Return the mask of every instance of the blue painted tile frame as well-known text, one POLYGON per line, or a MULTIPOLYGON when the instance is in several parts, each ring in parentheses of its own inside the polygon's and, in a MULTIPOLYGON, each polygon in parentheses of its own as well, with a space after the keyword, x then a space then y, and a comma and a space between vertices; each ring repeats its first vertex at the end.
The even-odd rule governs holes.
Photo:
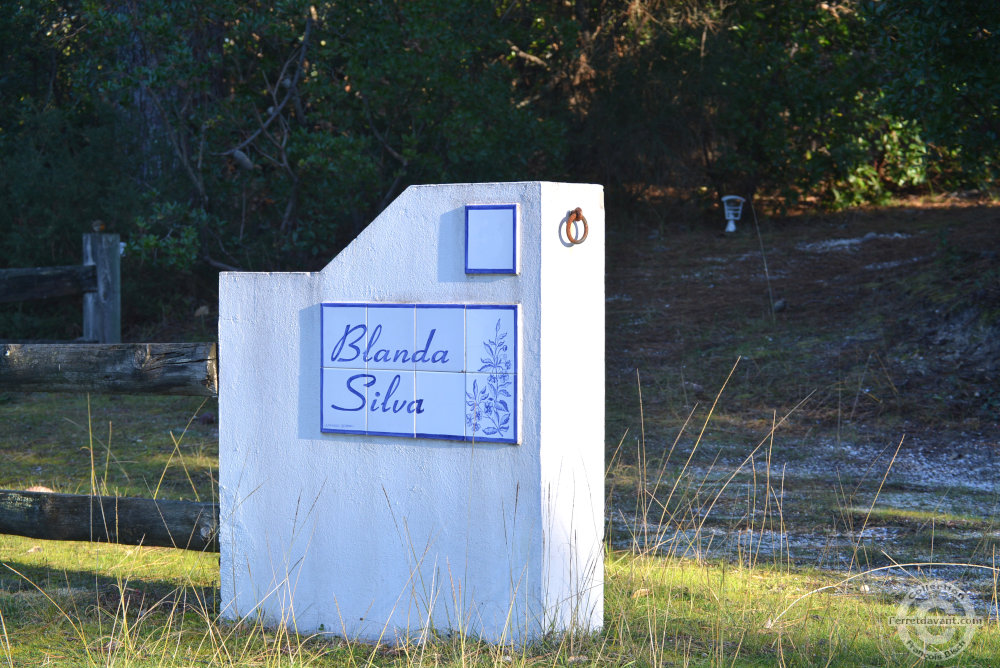
MULTIPOLYGON (((494 205, 465 205, 465 273, 470 274, 517 274, 518 213, 516 204, 496 204, 494 205), (500 232, 501 238, 509 238, 509 259, 509 264, 506 260, 508 254, 503 253, 486 264, 482 264, 475 256, 476 243, 474 238, 470 244, 470 239, 477 233, 470 224, 470 212, 481 211, 499 211, 510 210, 510 229, 500 232), (473 251, 470 258, 470 245, 473 251)), ((505 218, 504 225, 508 222, 505 218)))
MULTIPOLYGON (((473 442, 518 444, 518 306, 497 304, 428 304, 338 303, 321 303, 320 432, 327 433, 391 436, 473 442), (353 423, 349 428, 337 414, 345 409, 339 406, 327 407, 325 370, 340 369, 339 379, 347 376, 344 362, 332 358, 331 352, 351 347, 350 362, 346 367, 357 371, 351 378, 358 381, 339 396, 361 398, 361 389, 366 391, 361 410, 366 413, 371 409, 368 399, 375 391, 375 370, 369 368, 368 361, 374 344, 367 329, 368 315, 352 328, 352 322, 346 322, 344 334, 338 342, 326 342, 326 320, 336 320, 337 308, 344 314, 352 313, 357 320, 358 309, 415 308, 414 332, 418 326, 419 311, 433 309, 461 309, 466 313, 464 334, 469 335, 470 312, 476 314, 472 321, 492 320, 494 311, 497 318, 495 330, 476 335, 484 340, 472 342, 463 337, 464 348, 461 352, 463 359, 469 356, 468 347, 474 345, 480 361, 473 367, 462 365, 463 371, 440 370, 427 373, 452 375, 483 380, 485 395, 481 398, 464 397, 466 426, 463 433, 452 423, 454 433, 428 433, 416 425, 413 431, 391 432, 369 429, 359 430, 353 423), (507 414, 487 424, 477 419, 487 407, 507 414), (474 416, 470 425, 470 410, 474 416)), ((419 343, 415 339, 410 356, 416 356, 419 343)), ((480 329, 491 322, 479 322, 480 329)), ((412 408, 420 408, 422 404, 416 403, 412 408)))

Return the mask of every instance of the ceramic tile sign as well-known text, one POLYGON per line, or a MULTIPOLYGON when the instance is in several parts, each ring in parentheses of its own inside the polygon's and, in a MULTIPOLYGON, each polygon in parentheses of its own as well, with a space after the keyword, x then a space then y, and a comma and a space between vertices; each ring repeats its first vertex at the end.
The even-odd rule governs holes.
POLYGON ((517 274, 517 205, 466 205, 465 210, 466 245, 465 250, 465 270, 467 274, 517 274))
POLYGON ((321 431, 331 433, 395 436, 481 442, 518 443, 517 361, 517 305, 323 303, 321 323, 322 354, 320 396, 321 406, 321 431))

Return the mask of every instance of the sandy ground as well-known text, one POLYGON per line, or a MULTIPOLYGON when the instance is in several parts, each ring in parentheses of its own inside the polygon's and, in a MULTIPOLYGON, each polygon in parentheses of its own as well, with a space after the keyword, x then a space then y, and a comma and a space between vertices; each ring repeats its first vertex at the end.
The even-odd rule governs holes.
MULTIPOLYGON (((944 200, 848 214, 743 221, 736 235, 705 225, 659 224, 610 245, 607 282, 608 441, 613 445, 626 435, 612 471, 608 520, 614 544, 710 558, 751 559, 850 572, 897 563, 927 561, 990 564, 1000 531, 995 519, 1000 501, 1000 386, 995 382, 1000 362, 1000 206, 944 200), (688 467, 683 468, 710 407, 725 386, 688 467), (770 422, 787 414, 785 422, 768 438, 770 422), (660 464, 676 438, 677 444, 661 476, 660 464), (770 447, 770 485, 765 479, 770 447), (752 461, 746 457, 764 439, 752 461)), ((928 569, 948 578, 983 580, 968 569, 928 569)), ((891 588, 913 569, 899 569, 882 575, 879 586, 891 588)))

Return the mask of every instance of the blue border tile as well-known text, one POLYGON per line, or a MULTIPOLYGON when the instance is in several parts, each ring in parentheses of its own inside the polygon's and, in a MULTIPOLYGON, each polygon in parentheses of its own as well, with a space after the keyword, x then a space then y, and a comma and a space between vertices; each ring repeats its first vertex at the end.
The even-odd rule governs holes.
MULTIPOLYGON (((321 302, 320 325, 320 343, 321 367, 327 367, 327 361, 324 353, 325 331, 325 319, 323 313, 326 307, 347 308, 366 308, 370 305, 366 303, 344 302, 321 302)), ((338 367, 341 368, 354 368, 363 369, 367 366, 363 364, 361 366, 355 367, 338 367)), ((367 317, 364 319, 367 321, 367 317)))
MULTIPOLYGON (((519 338, 518 305, 500 305, 478 304, 467 304, 464 308, 475 310, 487 309, 492 310, 510 310, 514 312, 514 323, 515 331, 513 335, 513 369, 510 373, 519 373, 518 365, 519 361, 518 352, 519 338)), ((467 368, 465 372, 471 372, 467 368)))
MULTIPOLYGON (((464 441, 472 443, 495 443, 518 444, 518 416, 519 410, 515 409, 512 413, 511 427, 513 436, 506 438, 483 436, 479 437, 466 435, 464 441)), ((514 376, 514 381, 512 391, 512 402, 516 408, 519 408, 518 399, 519 395, 518 390, 519 379, 517 374, 508 374, 514 376)))
POLYGON ((517 275, 518 225, 518 204, 494 204, 492 205, 466 205, 464 213, 465 223, 465 238, 464 242, 465 274, 492 274, 517 275), (511 209, 513 213, 513 226, 512 255, 510 268, 469 268, 469 210, 499 210, 501 209, 511 209))

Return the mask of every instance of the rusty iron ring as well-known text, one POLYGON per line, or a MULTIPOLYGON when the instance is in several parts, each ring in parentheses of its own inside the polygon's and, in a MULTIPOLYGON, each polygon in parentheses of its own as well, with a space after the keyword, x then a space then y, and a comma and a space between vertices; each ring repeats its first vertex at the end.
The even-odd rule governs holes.
POLYGON ((583 214, 581 208, 578 207, 568 214, 566 225, 566 232, 567 238, 572 244, 577 245, 583 243, 587 238, 589 231, 589 226, 587 220, 583 214), (573 222, 582 221, 584 228, 583 235, 578 239, 573 236, 573 222))

